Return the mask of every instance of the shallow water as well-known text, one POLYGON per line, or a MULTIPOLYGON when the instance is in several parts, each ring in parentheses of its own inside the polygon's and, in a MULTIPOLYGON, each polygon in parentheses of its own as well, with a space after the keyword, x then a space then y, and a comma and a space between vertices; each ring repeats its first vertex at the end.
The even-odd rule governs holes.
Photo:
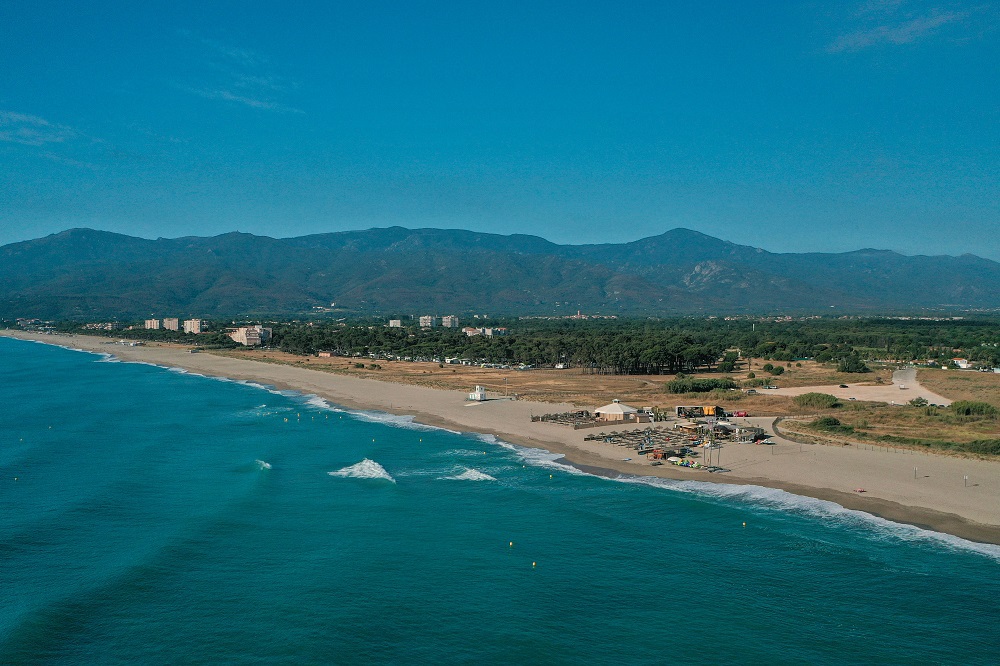
POLYGON ((1000 549, 897 524, 831 504, 770 489, 641 478, 605 480, 568 468, 547 452, 523 449, 483 436, 432 429, 404 417, 341 410, 317 398, 137 364, 100 362, 108 357, 0 338, 0 378, 5 389, 0 422, 0 662, 108 663, 225 662, 560 662, 995 663, 1000 644, 990 627, 1000 615, 1000 549))

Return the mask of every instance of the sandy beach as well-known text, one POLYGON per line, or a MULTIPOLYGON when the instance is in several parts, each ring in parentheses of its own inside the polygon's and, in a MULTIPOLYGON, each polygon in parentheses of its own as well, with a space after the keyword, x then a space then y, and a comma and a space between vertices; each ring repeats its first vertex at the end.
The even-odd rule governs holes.
MULTIPOLYGON (((715 474, 666 465, 655 467, 632 450, 605 443, 583 441, 588 431, 531 421, 531 415, 572 410, 573 405, 507 400, 468 403, 466 393, 345 376, 306 368, 218 356, 208 353, 191 354, 184 348, 172 345, 127 346, 109 343, 108 338, 32 334, 4 331, 4 335, 89 351, 110 353, 125 361, 139 361, 209 375, 256 382, 316 395, 345 407, 412 415, 420 422, 456 430, 491 434, 515 444, 541 448, 563 455, 568 462, 592 472, 608 475, 629 474, 718 483, 764 486, 829 501, 896 521, 916 525, 977 541, 1000 544, 1000 462, 887 449, 801 444, 776 437, 774 447, 727 443, 720 452, 720 463, 731 472, 715 474)), ((771 431, 772 418, 746 419, 771 431)), ((885 391, 900 393, 894 385, 885 391)))

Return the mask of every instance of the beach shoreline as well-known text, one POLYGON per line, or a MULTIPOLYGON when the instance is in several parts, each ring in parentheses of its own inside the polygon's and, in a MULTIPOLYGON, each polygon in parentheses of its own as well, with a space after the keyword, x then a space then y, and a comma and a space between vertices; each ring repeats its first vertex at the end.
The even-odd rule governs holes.
POLYGON ((494 436, 512 444, 550 451, 582 471, 615 479, 621 475, 772 488, 833 503, 890 520, 983 543, 1000 544, 1000 462, 935 455, 861 451, 836 446, 804 445, 775 437, 776 447, 729 444, 722 451, 727 474, 713 474, 666 465, 653 467, 644 459, 624 460, 631 452, 601 442, 583 442, 585 432, 547 423, 531 422, 531 415, 570 410, 573 406, 508 400, 468 403, 464 393, 348 376, 307 368, 199 353, 174 345, 126 346, 95 336, 37 334, 17 331, 0 331, 1 335, 91 352, 112 354, 119 359, 181 369, 198 374, 264 384, 280 389, 315 395, 348 409, 371 410, 408 416, 425 425, 494 436), (963 475, 975 480, 971 487, 962 485, 963 475))

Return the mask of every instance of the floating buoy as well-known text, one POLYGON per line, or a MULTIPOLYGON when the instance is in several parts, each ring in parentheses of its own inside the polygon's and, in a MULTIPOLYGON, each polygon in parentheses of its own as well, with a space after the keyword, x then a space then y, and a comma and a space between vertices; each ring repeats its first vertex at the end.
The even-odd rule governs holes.
POLYGON ((376 441, 373 437, 372 442, 374 443, 376 441))
POLYGON ((284 419, 284 422, 288 423, 286 422, 288 422, 288 418, 286 416, 284 419))
POLYGON ((532 565, 533 568, 535 568, 537 563, 535 562, 533 562, 532 565))
POLYGON ((548 478, 552 479, 553 477, 554 476, 550 474, 550 477, 548 478))
POLYGON ((743 527, 746 527, 746 522, 744 522, 742 523, 743 527))
POLYGON ((513 541, 509 542, 509 547, 513 548, 513 542, 511 542, 513 541))

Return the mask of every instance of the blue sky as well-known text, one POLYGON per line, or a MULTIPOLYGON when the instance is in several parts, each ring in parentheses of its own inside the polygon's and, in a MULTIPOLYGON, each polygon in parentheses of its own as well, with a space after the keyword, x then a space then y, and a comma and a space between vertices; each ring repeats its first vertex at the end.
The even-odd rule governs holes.
POLYGON ((864 0, 856 2, 634 2, 80 3, 6 2, 0 9, 0 244, 84 226, 148 237, 216 234, 236 230, 279 237, 390 225, 443 227, 540 235, 560 243, 632 240, 680 226, 775 251, 842 251, 874 246, 914 254, 974 254, 1000 260, 1000 14, 995 2, 864 0))

